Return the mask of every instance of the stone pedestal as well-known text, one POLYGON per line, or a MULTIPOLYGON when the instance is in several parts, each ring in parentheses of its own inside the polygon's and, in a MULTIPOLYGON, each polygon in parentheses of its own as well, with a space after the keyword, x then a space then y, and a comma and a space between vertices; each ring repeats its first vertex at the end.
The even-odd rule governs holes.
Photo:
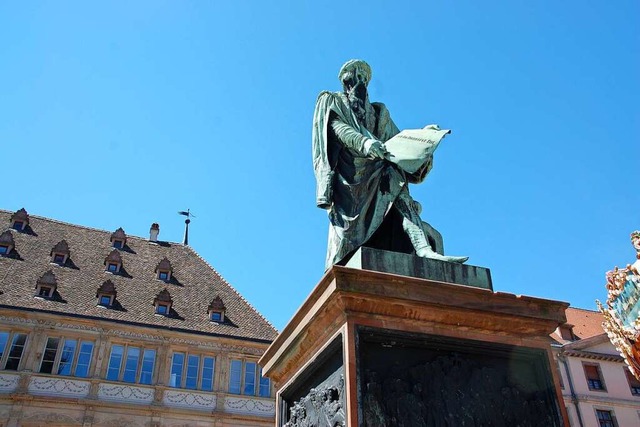
POLYGON ((493 290, 491 275, 488 268, 480 267, 467 264, 452 263, 431 259, 418 257, 414 255, 370 248, 361 246, 345 263, 345 267, 389 273, 404 276, 423 278, 428 278, 433 281, 443 282, 476 287, 493 290))
POLYGON ((568 423, 552 358, 548 335, 565 320, 566 303, 491 291, 483 287, 466 286, 428 279, 334 265, 325 275, 260 361, 264 373, 277 387, 276 426, 377 426, 394 425, 417 426, 484 425, 505 426, 564 426, 568 423))

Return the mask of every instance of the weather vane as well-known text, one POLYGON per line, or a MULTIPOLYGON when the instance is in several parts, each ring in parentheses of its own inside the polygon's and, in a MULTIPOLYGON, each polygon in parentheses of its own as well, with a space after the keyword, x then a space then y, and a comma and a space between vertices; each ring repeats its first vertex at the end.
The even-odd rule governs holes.
POLYGON ((187 209, 187 211, 178 211, 178 214, 188 217, 185 220, 185 230, 183 242, 184 245, 188 245, 188 237, 189 225, 191 221, 190 218, 196 216, 191 213, 190 214, 190 209, 187 209))

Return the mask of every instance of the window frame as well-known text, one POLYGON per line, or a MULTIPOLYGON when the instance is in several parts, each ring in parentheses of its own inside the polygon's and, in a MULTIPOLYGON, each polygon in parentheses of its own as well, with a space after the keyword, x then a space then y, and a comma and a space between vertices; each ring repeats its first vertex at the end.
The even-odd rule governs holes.
POLYGON ((61 265, 65 264, 65 263, 67 259, 67 255, 62 253, 54 252, 52 258, 51 262, 55 264, 61 265), (58 260, 59 256, 62 259, 58 260))
POLYGON ((93 364, 93 358, 96 345, 95 341, 78 337, 66 336, 48 335, 46 339, 36 374, 40 374, 79 378, 89 378, 93 364), (59 373, 60 363, 64 352, 65 344, 68 340, 72 340, 76 342, 71 360, 70 375, 59 373), (48 345, 49 339, 59 339, 58 343, 56 347, 54 358, 52 364, 51 372, 42 372, 42 367, 46 354, 46 350, 48 345), (91 344, 91 351, 89 355, 89 364, 87 368, 86 376, 81 376, 77 375, 77 371, 79 358, 82 351, 83 344, 87 344, 91 344))
POLYGON ((202 392, 214 392, 216 384, 216 365, 217 359, 216 355, 202 353, 183 351, 173 351, 171 357, 171 362, 170 366, 168 387, 178 389, 202 392), (187 387, 189 360, 190 356, 198 357, 198 364, 195 388, 187 387), (172 379, 174 368, 174 359, 176 354, 179 354, 183 356, 183 360, 180 375, 180 385, 171 385, 173 381, 172 379), (213 363, 211 375, 211 390, 203 389, 203 384, 205 365, 205 359, 212 359, 213 363))
POLYGON ((11 250, 11 246, 7 244, 0 244, 0 255, 7 255, 9 254, 11 250))
POLYGON ((146 386, 154 386, 154 375, 156 374, 157 368, 158 349, 153 346, 142 346, 134 344, 122 343, 115 342, 110 344, 109 356, 106 365, 106 370, 104 374, 104 378, 106 381, 110 381, 128 384, 136 384, 146 386), (124 381, 127 360, 130 348, 135 348, 139 350, 138 359, 136 363, 136 370, 134 382, 124 381), (108 376, 111 369, 111 361, 113 354, 113 350, 115 346, 119 346, 123 348, 120 362, 118 366, 118 374, 117 379, 109 379, 108 376), (148 351, 153 351, 153 365, 151 370, 149 383, 141 382, 143 371, 143 367, 145 359, 145 353, 148 351))
POLYGON ((119 272, 120 268, 120 263, 108 261, 107 264, 106 271, 111 273, 114 274, 119 272), (114 268, 112 271, 111 267, 114 266, 114 268))
POLYGON ((30 335, 27 331, 22 331, 0 330, 0 333, 7 333, 7 340, 4 345, 4 348, 1 348, 2 353, 0 356, 0 364, 1 370, 19 371, 23 362, 22 356, 23 357, 28 346, 30 342, 30 335), (7 365, 11 356, 12 351, 15 344, 14 342, 16 335, 24 335, 25 337, 24 343, 22 345, 22 349, 20 353, 19 359, 15 369, 7 369, 7 365))
POLYGON ((563 376, 561 363, 560 362, 559 360, 556 360, 556 363, 558 376, 560 388, 563 390, 565 389, 563 376))
POLYGON ((98 296, 98 306, 105 307, 107 308, 112 306, 114 298, 113 295, 104 294, 100 293, 98 296), (104 304, 102 300, 104 298, 108 298, 109 302, 106 304, 104 304))
POLYGON ((162 281, 166 282, 170 281, 171 273, 169 270, 160 270, 159 269, 157 278, 162 281), (163 279, 162 275, 166 275, 165 276, 163 279))
POLYGON ((594 407, 594 411, 597 424, 600 427, 618 427, 617 420, 613 408, 594 407), (607 414, 611 419, 601 419, 599 415, 602 414, 607 414), (601 421, 606 422, 610 422, 608 425, 606 424, 603 425, 601 421))
POLYGON ((125 244, 124 240, 120 239, 114 239, 112 242, 112 247, 116 249, 123 249, 125 245, 125 244))
POLYGON ((49 285, 38 285, 36 289, 36 292, 35 297, 44 298, 44 299, 48 299, 52 298, 55 291, 54 287, 49 285), (43 296, 43 292, 45 289, 48 290, 47 294, 43 296))
POLYGON ((24 231, 25 227, 26 227, 25 222, 26 221, 20 220, 14 220, 12 223, 11 227, 13 230, 21 232, 24 231), (19 227, 18 225, 19 223, 19 227))
POLYGON ((158 302, 156 305, 155 314, 157 314, 163 316, 168 316, 170 312, 171 304, 170 304, 163 302, 158 302), (160 311, 160 307, 163 307, 165 311, 163 312, 160 311))
POLYGON ((262 398, 270 398, 271 396, 272 388, 270 379, 262 375, 262 369, 256 360, 237 358, 229 358, 229 378, 227 386, 227 392, 230 394, 248 396, 252 396, 262 398), (231 392, 232 370, 232 365, 234 361, 241 363, 240 380, 240 393, 231 392), (256 368, 253 377, 253 388, 254 390, 252 394, 246 393, 246 378, 247 372, 246 367, 247 363, 251 363, 255 365, 256 368), (268 382, 268 395, 263 396, 261 392, 263 385, 263 379, 268 382))
POLYGON ((585 380, 590 391, 603 392, 607 393, 607 389, 602 372, 599 363, 585 362, 583 361, 582 363, 584 375, 585 375, 585 380), (587 371, 587 367, 594 367, 597 371, 598 379, 590 379, 587 371), (600 388, 595 387, 592 385, 592 381, 598 381, 600 385, 600 388))
POLYGON ((624 367, 625 375, 627 379, 627 383, 628 383, 631 394, 636 397, 640 397, 640 381, 635 378, 632 373, 628 367, 624 367), (636 383, 639 385, 635 385, 631 383, 636 383))

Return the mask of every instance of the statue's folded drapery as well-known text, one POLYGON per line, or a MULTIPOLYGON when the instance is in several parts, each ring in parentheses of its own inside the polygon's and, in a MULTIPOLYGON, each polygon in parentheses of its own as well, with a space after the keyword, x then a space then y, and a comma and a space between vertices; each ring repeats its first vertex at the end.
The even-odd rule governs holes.
POLYGON ((316 105, 313 122, 313 165, 317 184, 316 193, 316 200, 318 207, 328 210, 330 221, 326 268, 338 262, 351 252, 364 244, 379 227, 399 196, 404 195, 409 200, 407 182, 421 182, 429 171, 430 167, 411 175, 404 172, 391 162, 367 157, 364 148, 367 139, 375 139, 385 142, 400 131, 393 122, 386 107, 381 103, 372 103, 376 115, 375 127, 372 132, 359 123, 351 109, 344 93, 326 91, 319 94, 316 105))

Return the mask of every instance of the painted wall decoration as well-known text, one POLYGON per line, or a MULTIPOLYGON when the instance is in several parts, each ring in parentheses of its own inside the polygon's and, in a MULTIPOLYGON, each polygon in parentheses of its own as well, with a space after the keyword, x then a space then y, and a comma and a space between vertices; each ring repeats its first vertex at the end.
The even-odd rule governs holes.
POLYGON ((640 231, 634 231, 631 235, 631 242, 636 252, 636 261, 625 268, 616 268, 606 273, 607 300, 605 305, 596 300, 598 307, 604 316, 603 327, 612 343, 624 358, 634 376, 640 380, 640 245, 640 231))

